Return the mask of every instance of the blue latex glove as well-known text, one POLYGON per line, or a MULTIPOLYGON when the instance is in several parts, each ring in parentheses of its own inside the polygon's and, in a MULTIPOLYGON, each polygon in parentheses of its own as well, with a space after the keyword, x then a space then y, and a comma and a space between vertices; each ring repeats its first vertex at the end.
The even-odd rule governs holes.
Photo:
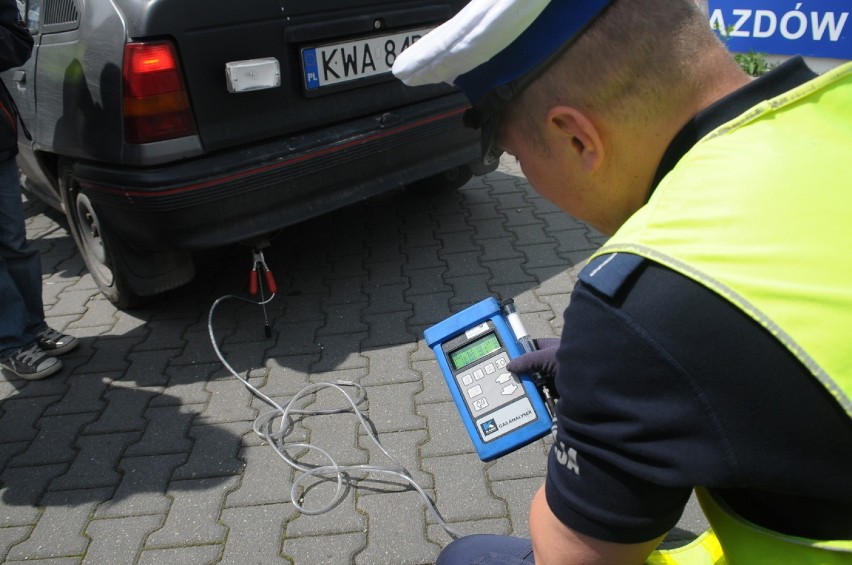
POLYGON ((547 379, 552 381, 558 371, 558 363, 556 355, 560 341, 558 338, 542 338, 533 340, 538 350, 528 353, 526 353, 510 361, 507 365, 508 370, 514 373, 523 373, 527 374, 538 372, 547 379))

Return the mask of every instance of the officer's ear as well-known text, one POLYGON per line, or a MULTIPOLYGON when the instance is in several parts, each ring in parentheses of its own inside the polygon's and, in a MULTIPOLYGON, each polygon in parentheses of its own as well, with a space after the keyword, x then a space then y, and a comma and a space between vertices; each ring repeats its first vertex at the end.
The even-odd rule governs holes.
POLYGON ((605 154, 605 150, 600 133, 592 121, 582 112, 575 108, 567 106, 555 106, 547 113, 547 127, 550 134, 556 138, 558 145, 572 152, 580 159, 580 164, 586 172, 595 172, 601 167, 605 154))

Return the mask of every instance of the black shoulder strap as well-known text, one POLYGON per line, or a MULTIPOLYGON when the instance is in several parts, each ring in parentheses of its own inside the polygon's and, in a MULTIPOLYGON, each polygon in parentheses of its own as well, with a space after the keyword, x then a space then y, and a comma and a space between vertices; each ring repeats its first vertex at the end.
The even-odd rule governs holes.
POLYGON ((643 256, 619 252, 599 256, 590 261, 580 273, 579 280, 609 298, 614 298, 621 288, 642 265, 646 260, 643 256))

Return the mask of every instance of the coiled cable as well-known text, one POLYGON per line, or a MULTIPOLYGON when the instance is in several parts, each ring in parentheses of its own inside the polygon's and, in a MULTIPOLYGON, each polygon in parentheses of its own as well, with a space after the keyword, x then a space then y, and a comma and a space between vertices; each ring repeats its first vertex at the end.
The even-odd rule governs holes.
POLYGON ((414 479, 401 462, 383 446, 369 424, 368 419, 359 407, 367 400, 366 390, 361 384, 342 380, 335 383, 316 383, 305 386, 282 406, 253 385, 230 365, 219 348, 215 335, 213 321, 216 308, 224 301, 232 299, 264 307, 276 297, 274 293, 267 298, 257 301, 234 295, 224 295, 213 303, 208 314, 208 331, 211 343, 217 357, 230 374, 242 382, 251 393, 272 408, 261 414, 253 422, 253 431, 275 449, 276 453, 292 468, 299 472, 292 484, 290 492, 291 502, 298 511, 307 515, 319 515, 332 509, 344 498, 348 486, 353 486, 352 475, 384 474, 389 475, 406 483, 420 494, 435 521, 454 539, 462 536, 448 525, 438 511, 434 501, 414 479), (367 464, 347 465, 338 464, 330 453, 318 446, 303 442, 286 442, 287 435, 292 431, 294 422, 291 416, 315 416, 351 413, 358 418, 359 422, 378 449, 392 462, 392 466, 371 465, 367 464), (308 509, 303 505, 306 489, 301 486, 309 479, 334 480, 337 486, 334 496, 326 505, 316 509, 308 509), (346 402, 343 407, 320 410, 309 410, 295 407, 299 401, 326 388, 332 389, 341 395, 346 402), (302 449, 321 454, 328 464, 313 466, 305 465, 289 455, 288 450, 302 449), (345 388, 355 388, 356 398, 347 392, 345 388))

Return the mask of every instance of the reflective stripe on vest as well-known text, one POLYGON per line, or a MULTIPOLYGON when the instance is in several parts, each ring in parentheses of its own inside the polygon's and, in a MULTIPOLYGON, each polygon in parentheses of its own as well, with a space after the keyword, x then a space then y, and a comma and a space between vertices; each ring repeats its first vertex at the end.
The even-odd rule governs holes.
MULTIPOLYGON (((647 204, 634 214, 596 255, 625 252, 640 255, 664 265, 716 291, 767 329, 807 367, 852 418, 852 233, 852 62, 757 106, 702 138, 661 182, 647 204)), ((700 497, 713 531, 682 552, 655 552, 648 563, 702 565, 745 565, 780 562, 803 564, 852 562, 852 541, 820 542, 775 534, 733 516, 705 493, 700 497), (725 555, 716 555, 716 535, 725 555), (776 556, 767 562, 762 554, 776 556)))

